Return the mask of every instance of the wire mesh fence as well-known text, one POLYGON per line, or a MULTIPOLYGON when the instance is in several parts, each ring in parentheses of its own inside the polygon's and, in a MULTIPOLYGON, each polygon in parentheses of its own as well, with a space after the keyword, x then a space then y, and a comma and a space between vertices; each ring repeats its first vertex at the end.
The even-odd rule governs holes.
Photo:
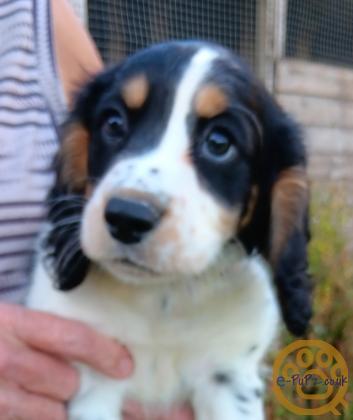
POLYGON ((347 66, 353 66, 353 0, 288 0, 287 16, 286 56, 295 57, 307 60, 347 66))
POLYGON ((112 62, 152 43, 173 39, 200 39, 218 42, 234 50, 244 57, 253 68, 261 55, 267 52, 259 50, 259 39, 262 35, 259 31, 260 18, 259 10, 261 6, 275 2, 287 3, 286 23, 285 46, 285 56, 290 57, 339 65, 353 66, 353 0, 193 0, 70 0, 81 18, 87 22, 90 31, 106 63, 112 62))
POLYGON ((105 62, 109 63, 148 45, 152 43, 175 39, 201 39, 220 43, 236 51, 246 59, 250 65, 254 65, 256 50, 256 11, 257 0, 202 0, 198 1, 182 0, 87 0, 89 30, 95 40, 105 62))

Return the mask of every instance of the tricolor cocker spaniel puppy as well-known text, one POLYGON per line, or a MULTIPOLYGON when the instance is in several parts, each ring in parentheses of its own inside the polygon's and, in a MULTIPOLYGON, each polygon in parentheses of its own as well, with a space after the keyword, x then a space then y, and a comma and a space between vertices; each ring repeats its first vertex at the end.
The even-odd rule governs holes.
POLYGON ((198 42, 174 42, 155 46, 137 53, 94 78, 80 93, 65 127, 58 164, 57 182, 51 194, 48 222, 34 275, 34 282, 29 299, 29 306, 84 321, 127 344, 137 364, 133 377, 118 382, 80 365, 82 388, 69 407, 69 420, 121 420, 122 401, 127 398, 139 400, 147 406, 167 406, 188 400, 192 403, 197 420, 263 420, 262 382, 259 376, 259 365, 275 335, 280 311, 289 330, 298 336, 305 331, 311 314, 310 286, 307 275, 307 216, 308 188, 305 150, 298 128, 254 78, 246 67, 231 52, 216 45, 198 42))

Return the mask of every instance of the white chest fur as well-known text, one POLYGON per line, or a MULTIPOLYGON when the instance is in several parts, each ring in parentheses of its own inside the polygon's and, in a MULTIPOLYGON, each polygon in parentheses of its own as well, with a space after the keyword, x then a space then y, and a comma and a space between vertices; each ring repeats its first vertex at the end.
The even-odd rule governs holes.
POLYGON ((91 270, 84 283, 73 291, 66 293, 55 290, 42 265, 38 264, 34 276, 34 282, 28 301, 28 306, 84 321, 125 343, 132 353, 136 366, 134 376, 125 382, 123 393, 152 404, 170 404, 175 401, 192 398, 200 384, 212 383, 213 376, 222 371, 240 378, 239 372, 250 377, 256 386, 258 365, 274 336, 278 318, 278 308, 271 285, 271 278, 261 257, 250 257, 230 264, 228 259, 227 270, 223 270, 223 277, 214 278, 215 272, 211 271, 201 278, 170 285, 134 286, 122 284, 97 268, 91 270))

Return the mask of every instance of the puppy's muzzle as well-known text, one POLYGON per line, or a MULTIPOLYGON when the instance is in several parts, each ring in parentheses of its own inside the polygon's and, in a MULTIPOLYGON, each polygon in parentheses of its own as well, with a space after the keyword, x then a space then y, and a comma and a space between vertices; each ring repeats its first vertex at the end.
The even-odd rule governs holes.
POLYGON ((161 210, 152 204, 147 202, 124 198, 111 198, 108 202, 105 211, 105 219, 107 223, 109 232, 113 238, 125 244, 133 244, 141 242, 146 234, 154 229, 160 220, 162 214, 161 210))

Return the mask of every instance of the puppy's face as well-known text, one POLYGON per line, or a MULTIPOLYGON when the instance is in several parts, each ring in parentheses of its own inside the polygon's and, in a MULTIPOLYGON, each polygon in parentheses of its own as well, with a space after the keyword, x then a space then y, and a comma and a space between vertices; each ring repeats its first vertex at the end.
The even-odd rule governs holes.
POLYGON ((89 258, 105 266, 118 277, 124 280, 124 274, 129 273, 129 280, 146 282, 148 272, 154 281, 159 278, 154 274, 199 274, 214 262, 224 246, 236 233, 240 215, 251 184, 252 162, 259 138, 258 128, 246 106, 235 96, 237 80, 233 63, 227 55, 212 48, 202 47, 196 49, 178 48, 168 52, 161 48, 144 53, 126 62, 122 69, 116 69, 114 80, 96 104, 90 122, 89 173, 95 182, 83 215, 81 234, 82 247, 89 258), (143 274, 135 268, 143 268, 143 274), (223 79, 229 79, 226 86, 223 79), (132 272, 137 274, 131 279, 132 272))
POLYGON ((72 288, 84 278, 89 260, 101 265, 122 281, 145 283, 198 275, 214 265, 226 244, 235 239, 241 241, 249 252, 255 249, 263 254, 277 271, 284 251, 293 259, 292 266, 306 261, 306 238, 305 223, 306 201, 305 154, 296 127, 259 85, 240 61, 228 51, 218 46, 193 42, 180 42, 161 45, 142 51, 94 79, 79 95, 64 134, 57 184, 52 194, 60 202, 72 202, 64 211, 53 210, 49 215, 54 225, 64 216, 69 218, 80 207, 77 200, 85 201, 79 223, 79 247, 83 255, 76 261, 62 255, 78 248, 64 238, 70 230, 53 229, 56 234, 49 234, 48 244, 56 261, 56 270, 59 274, 59 286, 64 289, 72 288), (303 250, 298 258, 292 255, 298 255, 298 247, 303 250))

